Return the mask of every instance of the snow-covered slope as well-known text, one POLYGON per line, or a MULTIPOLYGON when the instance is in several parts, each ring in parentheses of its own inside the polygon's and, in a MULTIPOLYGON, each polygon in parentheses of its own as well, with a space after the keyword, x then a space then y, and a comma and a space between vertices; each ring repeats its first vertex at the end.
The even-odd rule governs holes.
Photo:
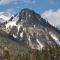
POLYGON ((9 12, 0 12, 0 22, 2 23, 8 21, 10 19, 11 15, 9 12))
POLYGON ((60 46, 60 42, 58 36, 57 35, 52 33, 53 32, 49 32, 50 35, 59 46, 60 46))

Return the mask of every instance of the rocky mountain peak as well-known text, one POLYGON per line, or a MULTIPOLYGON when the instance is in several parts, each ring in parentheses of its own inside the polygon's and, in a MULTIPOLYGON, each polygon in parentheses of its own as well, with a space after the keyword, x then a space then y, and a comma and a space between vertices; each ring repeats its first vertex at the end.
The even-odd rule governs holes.
POLYGON ((38 24, 36 25, 40 24, 40 21, 39 21, 41 18, 41 16, 33 11, 34 10, 31 10, 27 8, 24 9, 23 8, 19 14, 19 19, 17 23, 21 22, 22 20, 23 25, 27 25, 25 24, 30 25, 28 24, 32 25, 36 24, 34 25, 38 24))
MULTIPOLYGON (((25 8, 26 9, 22 9, 21 12, 20 12, 18 17, 19 17, 17 21, 14 21, 10 20, 10 22, 6 24, 6 27, 8 28, 6 28, 9 33, 9 35, 13 37, 14 39, 15 37, 15 41, 17 41, 22 44, 23 44, 23 47, 25 45, 31 47, 29 48, 41 50, 46 47, 53 47, 60 46, 60 31, 53 26, 48 23, 50 22, 48 22, 44 19, 38 14, 32 10, 25 8)), ((16 14, 13 18, 13 20, 15 16, 16 18, 16 14)))

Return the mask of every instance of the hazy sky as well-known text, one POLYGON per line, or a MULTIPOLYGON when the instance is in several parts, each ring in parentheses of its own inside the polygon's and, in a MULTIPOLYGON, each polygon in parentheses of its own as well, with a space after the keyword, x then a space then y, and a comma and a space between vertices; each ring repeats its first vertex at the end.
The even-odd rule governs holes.
POLYGON ((60 0, 0 0, 0 12, 4 12, 7 11, 13 13, 19 12, 20 10, 24 8, 28 8, 32 9, 38 13, 41 14, 42 17, 46 19, 52 24, 56 25, 60 25, 60 0))

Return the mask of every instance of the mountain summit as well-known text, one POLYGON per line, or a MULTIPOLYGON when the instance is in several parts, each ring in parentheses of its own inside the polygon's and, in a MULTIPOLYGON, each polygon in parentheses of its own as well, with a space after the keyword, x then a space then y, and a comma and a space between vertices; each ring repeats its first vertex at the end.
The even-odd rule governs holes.
POLYGON ((9 35, 10 36, 14 38, 16 42, 17 41, 20 45, 28 47, 32 49, 42 50, 43 49, 47 47, 49 48, 52 47, 60 46, 60 31, 56 28, 53 26, 49 24, 49 22, 44 19, 38 14, 32 10, 31 10, 27 8, 23 9, 22 9, 18 16, 18 19, 16 16, 5 25, 6 27, 6 31, 9 35))
POLYGON ((37 18, 39 17, 40 19, 40 15, 39 15, 32 10, 25 8, 24 10, 23 8, 19 14, 19 19, 17 23, 22 22, 20 21, 24 21, 22 23, 26 25, 26 23, 28 27, 29 23, 31 25, 40 23, 39 22, 39 20, 37 18))

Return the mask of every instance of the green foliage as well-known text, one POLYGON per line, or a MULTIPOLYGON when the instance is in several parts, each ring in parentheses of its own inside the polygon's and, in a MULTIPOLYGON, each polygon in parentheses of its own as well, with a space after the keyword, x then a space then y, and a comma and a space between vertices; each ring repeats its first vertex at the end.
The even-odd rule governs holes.
POLYGON ((4 50, 4 52, 2 56, 0 56, 4 58, 2 59, 1 57, 1 60, 7 59, 8 60, 60 60, 60 48, 46 48, 46 49, 41 51, 35 50, 29 50, 27 51, 23 50, 19 50, 18 52, 18 49, 16 54, 14 53, 12 57, 10 53, 9 50, 4 50), (13 58, 13 56, 14 56, 14 57, 13 58))
POLYGON ((3 55, 3 59, 11 60, 10 59, 10 55, 8 50, 5 50, 3 55))
POLYGON ((40 51, 36 50, 30 51, 26 53, 26 52, 23 53, 19 52, 21 53, 17 55, 14 60, 60 60, 60 47, 58 51, 56 48, 52 48, 48 49, 47 47, 47 49, 40 51))

